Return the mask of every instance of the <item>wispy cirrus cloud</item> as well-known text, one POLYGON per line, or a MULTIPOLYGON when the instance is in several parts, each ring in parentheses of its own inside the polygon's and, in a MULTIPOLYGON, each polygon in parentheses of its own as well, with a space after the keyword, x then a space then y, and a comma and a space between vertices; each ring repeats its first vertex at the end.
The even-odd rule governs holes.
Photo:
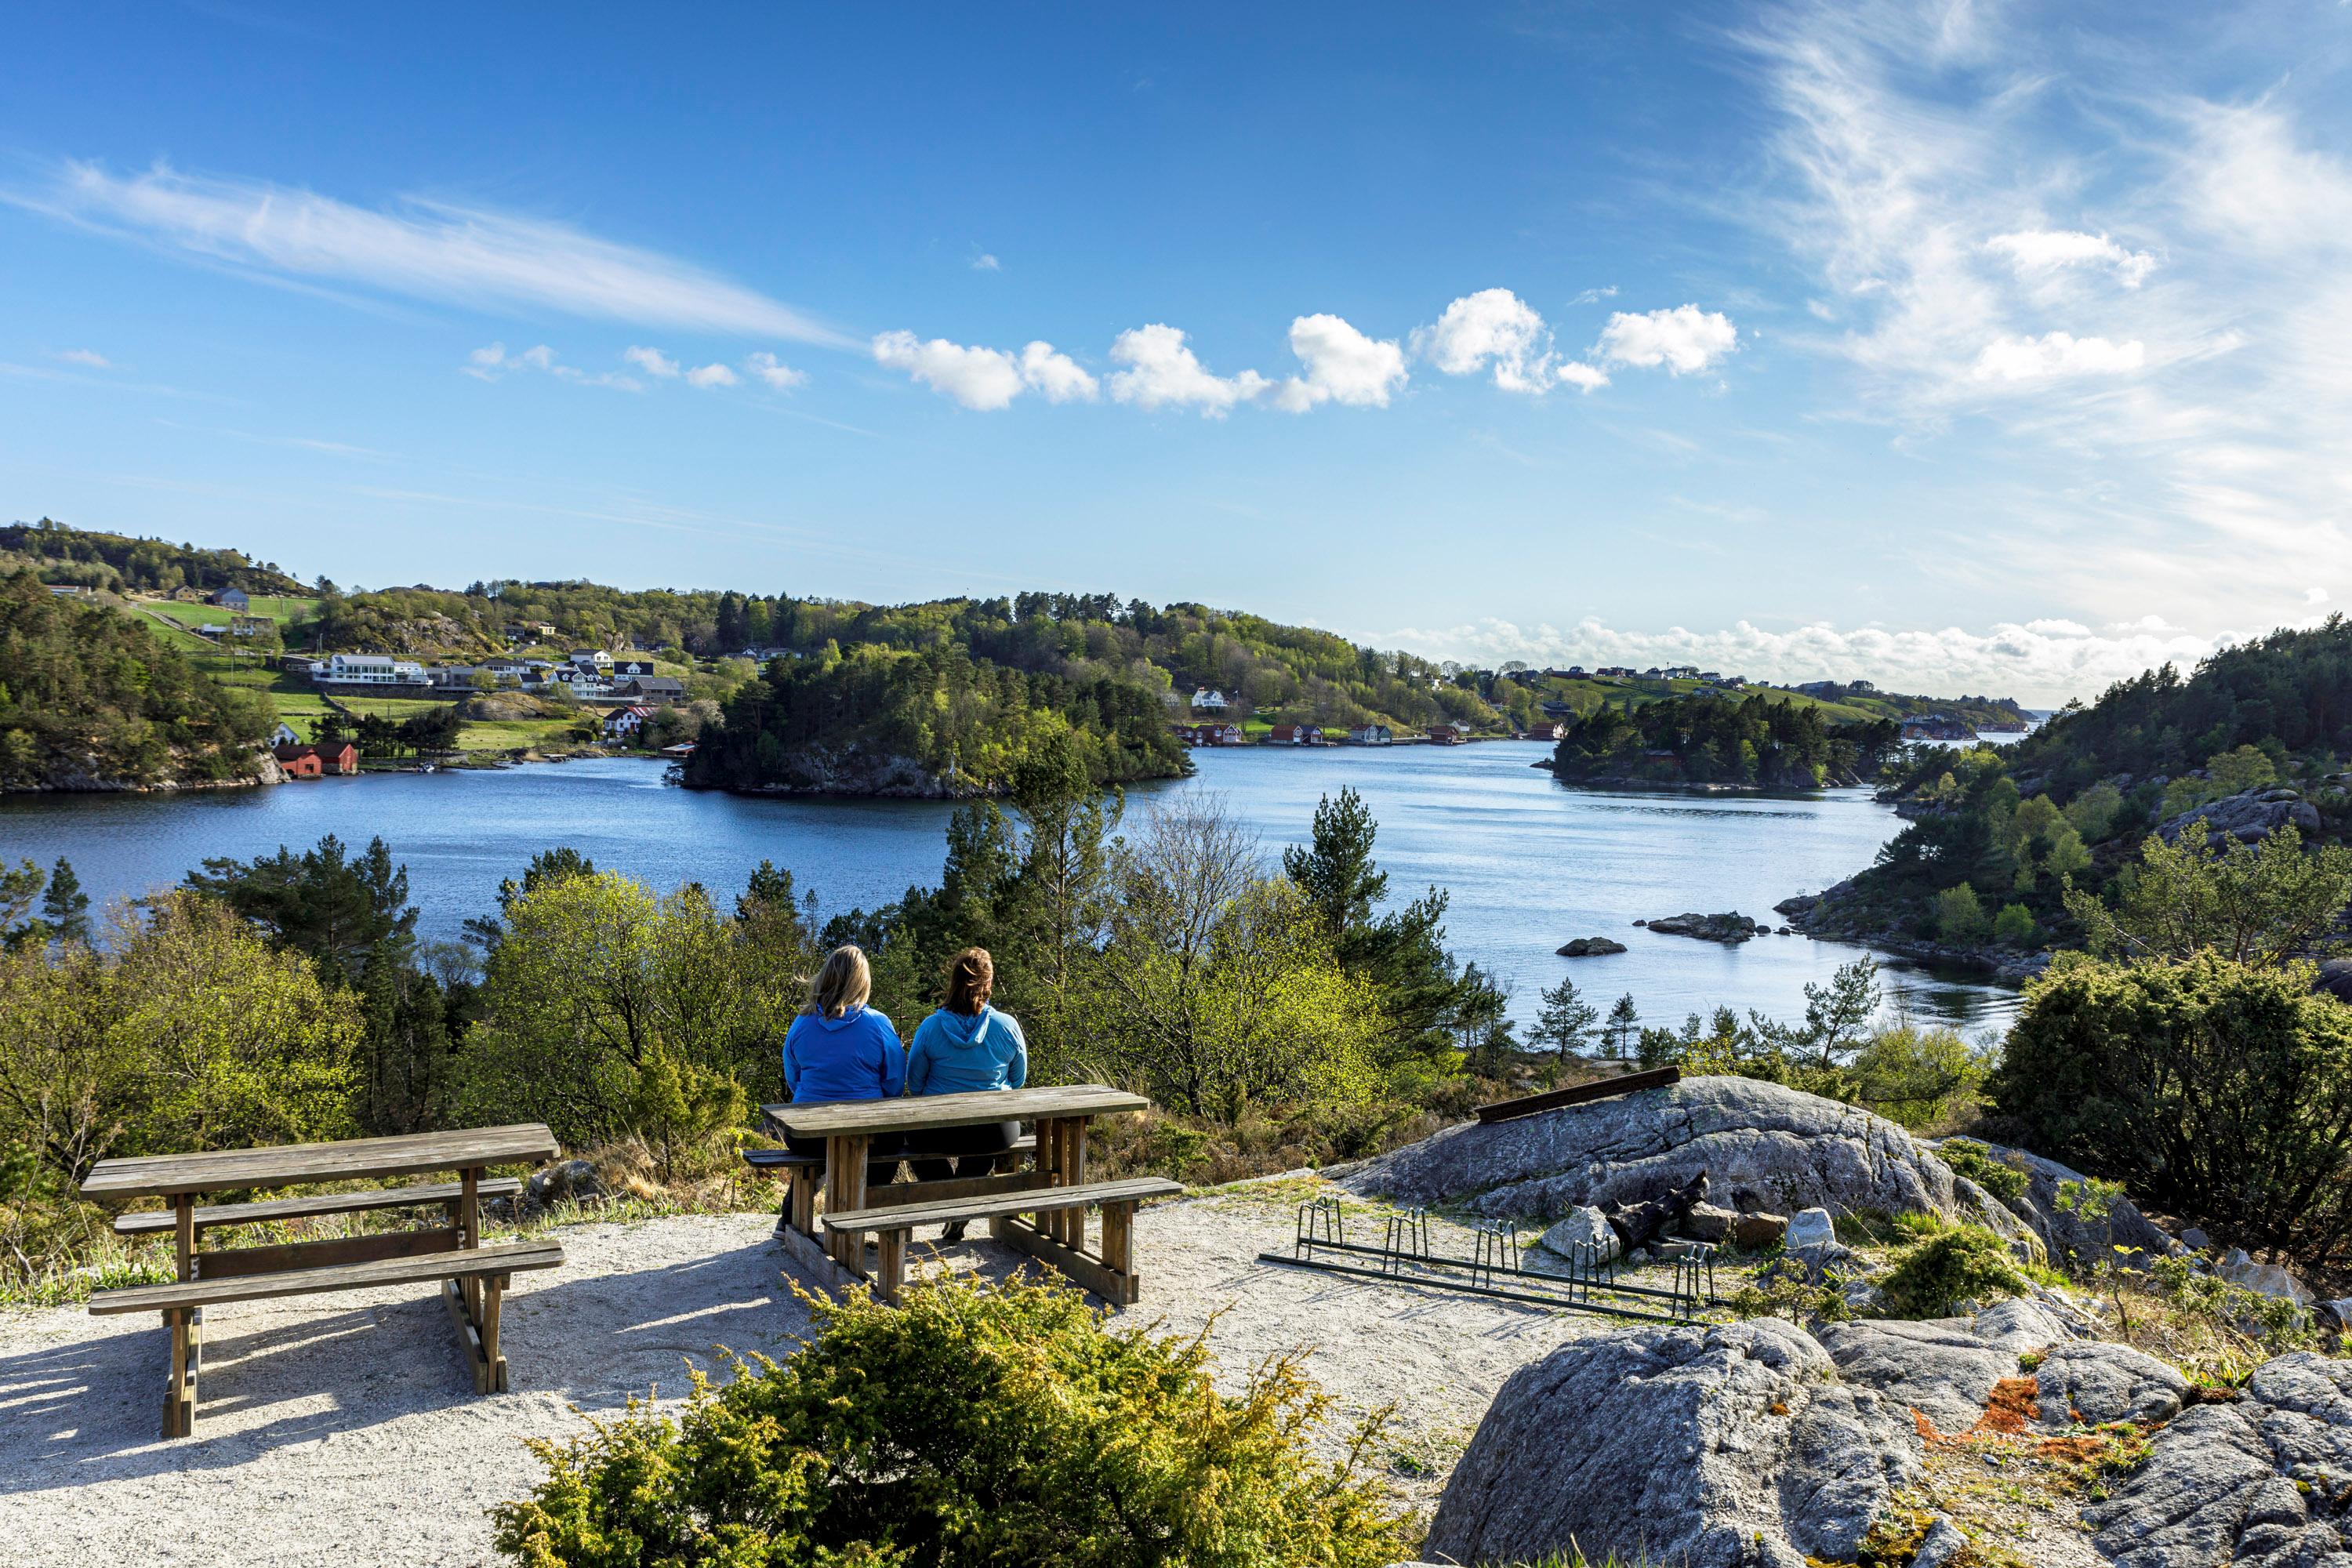
POLYGON ((95 351, 84 347, 54 352, 50 356, 63 363, 76 364, 93 369, 105 370, 114 368, 112 362, 95 351))
POLYGON ((487 308, 525 307, 650 326, 773 338, 851 349, 856 340, 800 310, 669 255, 599 237, 566 223, 421 196, 405 197, 384 208, 368 207, 263 181, 189 174, 160 163, 142 173, 120 175, 95 163, 67 162, 41 178, 0 192, 9 204, 104 232, 278 278, 360 286, 411 298, 487 308))

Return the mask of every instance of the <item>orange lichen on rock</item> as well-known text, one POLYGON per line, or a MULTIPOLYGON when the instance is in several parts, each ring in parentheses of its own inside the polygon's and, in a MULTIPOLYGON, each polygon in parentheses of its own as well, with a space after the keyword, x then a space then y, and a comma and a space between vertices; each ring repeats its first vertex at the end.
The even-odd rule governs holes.
POLYGON ((1986 1411, 1970 1429, 1970 1433, 1999 1433, 2006 1435, 2022 1435, 2040 1415, 2038 1377, 2027 1376, 2000 1379, 1992 1391, 1986 1411))

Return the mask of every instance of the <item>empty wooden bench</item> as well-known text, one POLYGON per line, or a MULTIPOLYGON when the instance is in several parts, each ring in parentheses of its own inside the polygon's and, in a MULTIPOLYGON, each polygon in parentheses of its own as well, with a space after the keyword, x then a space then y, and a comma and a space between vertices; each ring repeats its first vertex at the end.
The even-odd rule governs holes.
POLYGON ((160 1310, 172 1334, 172 1363, 165 1393, 164 1436, 183 1436, 192 1433, 202 1343, 202 1310, 206 1306, 438 1280, 470 1357, 477 1394, 505 1392, 509 1386, 508 1367, 499 1342, 502 1296, 512 1273, 557 1268, 564 1261, 561 1247, 551 1243, 519 1242, 447 1252, 276 1272, 257 1272, 93 1293, 89 1309, 95 1316, 160 1310), (470 1319, 460 1281, 476 1283, 481 1296, 478 1324, 470 1319))
POLYGON ((559 1267, 562 1250, 551 1243, 482 1244, 480 1201, 520 1192, 520 1183, 486 1174, 489 1165, 536 1163, 555 1155, 557 1143, 543 1124, 522 1124, 332 1142, 101 1160, 81 1184, 84 1195, 97 1201, 162 1197, 172 1205, 168 1213, 123 1215, 116 1230, 132 1236, 173 1233, 177 1279, 170 1284, 101 1292, 90 1301, 93 1314, 160 1312, 170 1342, 162 1428, 166 1438, 192 1433, 203 1312, 207 1305, 439 1280, 481 1394, 504 1390, 508 1376, 498 1342, 501 1301, 512 1273, 559 1267), (444 1224, 249 1247, 199 1247, 202 1233, 230 1226, 362 1211, 438 1206, 446 1211, 444 1224), (457 1180, 197 1206, 201 1194, 450 1173, 457 1180))
POLYGON ((895 1302, 903 1286, 908 1234, 915 1226, 988 1218, 992 1237, 1045 1262, 1117 1306, 1131 1305, 1139 1299, 1139 1282, 1132 1256, 1132 1217, 1140 1201, 1181 1194, 1181 1184, 1165 1178, 1149 1177, 1080 1184, 1035 1186, 1015 1191, 912 1202, 826 1214, 822 1224, 836 1237, 856 1238, 868 1231, 877 1234, 878 1258, 872 1279, 877 1294, 895 1302), (1101 1237, 1097 1252, 1086 1251, 1085 1210, 1095 1205, 1103 1209, 1101 1237), (1036 1215, 1046 1224, 1034 1224, 1021 1216, 1036 1215))

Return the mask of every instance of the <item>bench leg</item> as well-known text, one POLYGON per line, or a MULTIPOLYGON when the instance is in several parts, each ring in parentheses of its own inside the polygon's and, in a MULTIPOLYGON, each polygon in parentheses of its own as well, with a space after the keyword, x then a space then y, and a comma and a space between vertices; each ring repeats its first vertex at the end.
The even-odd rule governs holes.
POLYGON ((504 1393, 509 1389, 509 1370, 499 1346, 500 1321, 507 1276, 492 1276, 482 1281, 482 1312, 480 1333, 483 1348, 482 1375, 478 1381, 488 1384, 488 1387, 477 1387, 479 1393, 504 1393))
POLYGON ((499 1346, 499 1328, 508 1276, 489 1276, 468 1280, 450 1279, 443 1281, 443 1300, 450 1313, 460 1346, 471 1371, 478 1394, 505 1392, 509 1387, 508 1368, 499 1346), (481 1306, 478 1316, 469 1299, 479 1299, 481 1306))
POLYGON ((788 1173, 789 1194, 789 1218, 792 1227, 806 1236, 814 1235, 816 1226, 817 1175, 811 1167, 797 1167, 788 1173))
MULTIPOLYGON (((865 1208, 866 1189, 866 1160, 870 1141, 867 1137, 851 1135, 827 1139, 827 1209, 833 1213, 845 1213, 865 1208)), ((831 1255, 853 1274, 863 1275, 864 1235, 856 1231, 832 1232, 831 1255)))
POLYGON ((878 1259, 874 1289, 881 1300, 895 1305, 898 1301, 904 1284, 906 1250, 909 1233, 906 1228, 878 1232, 878 1259))
POLYGON ((181 1308, 165 1310, 162 1315, 169 1336, 169 1369, 162 1412, 162 1436, 165 1440, 192 1436, 201 1342, 201 1310, 181 1308))
POLYGON ((1123 1298, 1115 1304, 1123 1306, 1134 1304, 1140 1297, 1132 1262, 1132 1224, 1136 1205, 1132 1202, 1114 1202, 1102 1205, 1102 1236, 1100 1255, 1107 1268, 1120 1280, 1124 1287, 1123 1298))

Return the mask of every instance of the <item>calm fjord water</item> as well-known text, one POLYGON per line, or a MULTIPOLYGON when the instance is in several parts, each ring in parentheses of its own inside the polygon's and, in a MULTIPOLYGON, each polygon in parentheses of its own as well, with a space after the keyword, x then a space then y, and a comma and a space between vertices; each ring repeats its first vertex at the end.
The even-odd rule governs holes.
MULTIPOLYGON (((1674 1021, 1720 1004, 1792 1018, 1801 1013, 1803 983, 1824 979, 1856 950, 1793 937, 1761 937, 1735 949, 1633 929, 1634 919, 1729 909, 1778 923, 1770 906, 1794 892, 1817 890, 1866 865, 1901 823, 1860 790, 1772 800, 1568 790, 1534 768, 1540 743, 1496 742, 1452 747, 1199 752, 1197 777, 1130 791, 1131 820, 1169 792, 1215 790, 1265 839, 1269 859, 1306 837, 1318 796, 1354 784, 1380 822, 1379 858, 1400 900, 1433 883, 1452 894, 1447 930, 1455 951, 1516 983, 1515 1015, 1532 1019, 1542 990, 1568 973, 1601 1005, 1631 991, 1646 1022, 1674 1021), (1553 956, 1562 942, 1592 934, 1627 942, 1626 954, 1572 961, 1553 956)), ((247 858, 336 834, 356 847, 380 834, 406 868, 425 934, 452 938, 538 850, 563 844, 665 890, 690 879, 730 895, 763 857, 788 869, 831 910, 880 902, 939 878, 949 805, 913 802, 742 798, 668 787, 653 762, 616 759, 484 772, 384 775, 184 797, 47 796, 0 801, 0 860, 69 858, 96 902, 169 885, 210 855, 247 858)), ((2002 1023, 2016 1008, 2013 993, 1891 964, 1885 975, 1890 1004, 1973 1030, 2002 1023)))

